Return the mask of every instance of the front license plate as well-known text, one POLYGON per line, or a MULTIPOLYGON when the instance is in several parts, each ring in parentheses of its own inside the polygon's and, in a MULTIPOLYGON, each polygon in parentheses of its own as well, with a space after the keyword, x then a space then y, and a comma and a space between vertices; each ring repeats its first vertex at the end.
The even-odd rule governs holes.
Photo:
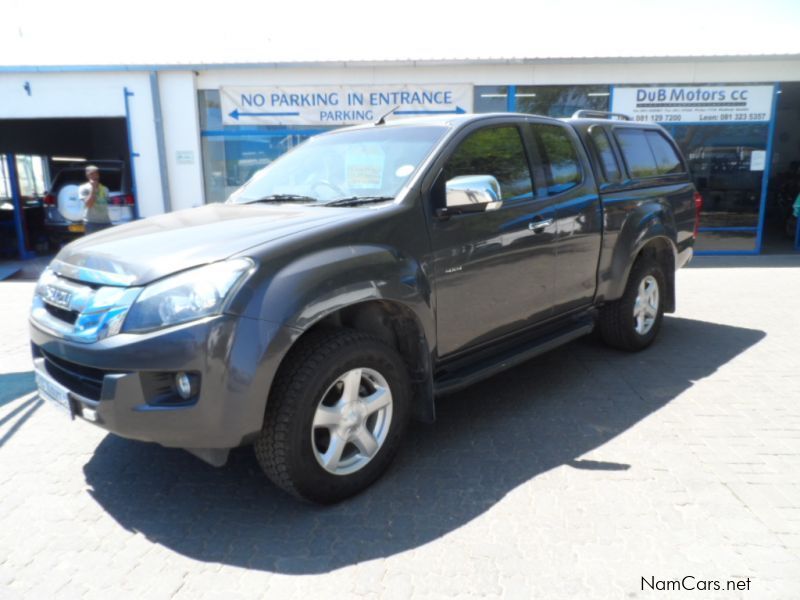
POLYGON ((71 418, 73 416, 72 406, 70 402, 67 389, 47 376, 37 371, 35 377, 40 397, 61 409, 67 411, 71 418))
POLYGON ((86 227, 82 224, 71 224, 69 225, 68 226, 68 231, 73 232, 84 232, 86 227))

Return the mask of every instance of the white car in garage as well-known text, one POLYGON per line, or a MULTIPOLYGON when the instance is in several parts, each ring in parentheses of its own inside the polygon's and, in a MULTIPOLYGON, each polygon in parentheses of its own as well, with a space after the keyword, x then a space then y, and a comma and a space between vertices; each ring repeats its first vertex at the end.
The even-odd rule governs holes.
POLYGON ((49 190, 44 199, 45 217, 45 229, 51 244, 58 245, 83 234, 84 230, 84 209, 78 193, 80 185, 86 182, 85 167, 89 164, 96 165, 100 171, 100 182, 109 189, 109 216, 113 225, 129 222, 135 218, 135 201, 124 162, 119 160, 92 160, 84 163, 67 165, 54 176, 49 190))

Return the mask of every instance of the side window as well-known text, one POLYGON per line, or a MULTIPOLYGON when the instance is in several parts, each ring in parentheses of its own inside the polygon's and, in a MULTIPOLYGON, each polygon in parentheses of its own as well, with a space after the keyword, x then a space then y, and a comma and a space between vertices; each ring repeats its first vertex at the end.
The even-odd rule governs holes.
POLYGON ((659 174, 683 173, 685 170, 681 160, 673 147, 665 137, 660 132, 649 130, 645 132, 646 138, 655 157, 659 174))
POLYGON ((644 130, 624 128, 618 128, 614 131, 619 142, 622 153, 631 177, 635 178, 650 177, 659 174, 655 158, 646 139, 644 130))
POLYGON ((581 170, 576 149, 568 134, 562 127, 557 125, 533 124, 532 127, 542 152, 546 177, 547 195, 552 196, 564 192, 578 185, 581 180, 581 170))
POLYGON ((616 157, 614 154, 608 135, 602 127, 598 126, 593 126, 589 129, 589 133, 601 163, 605 179, 609 182, 616 182, 620 180, 620 172, 616 157))
POLYGON ((455 177, 470 175, 493 175, 499 183, 503 200, 531 199, 533 187, 531 174, 519 130, 513 126, 501 126, 482 129, 469 135, 458 147, 445 166, 442 180, 442 193, 444 182, 455 177))

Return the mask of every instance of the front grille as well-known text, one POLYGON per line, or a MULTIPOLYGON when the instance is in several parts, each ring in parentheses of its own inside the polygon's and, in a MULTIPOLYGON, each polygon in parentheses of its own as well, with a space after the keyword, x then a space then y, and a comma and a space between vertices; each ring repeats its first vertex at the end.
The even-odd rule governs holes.
POLYGON ((102 370, 84 366, 64 360, 40 349, 41 353, 45 359, 45 367, 49 375, 73 392, 92 400, 100 400, 103 378, 107 372, 102 370))
POLYGON ((47 312, 56 318, 67 323, 71 324, 75 323, 79 315, 78 311, 72 311, 54 306, 45 302, 44 307, 47 312))

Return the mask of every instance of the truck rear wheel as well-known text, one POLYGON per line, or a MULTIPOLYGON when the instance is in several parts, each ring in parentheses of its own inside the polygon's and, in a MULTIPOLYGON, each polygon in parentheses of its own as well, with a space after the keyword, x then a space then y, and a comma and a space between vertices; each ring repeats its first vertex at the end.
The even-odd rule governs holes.
POLYGON ((299 498, 320 503, 336 502, 360 492, 374 481, 386 470, 400 445, 409 417, 410 384, 405 363, 395 350, 374 336, 353 329, 315 331, 299 341, 282 366, 269 397, 263 428, 254 445, 256 457, 267 476, 278 486, 299 498))
POLYGON ((666 291, 666 279, 661 265, 651 259, 641 258, 634 263, 623 295, 619 300, 607 304, 601 308, 599 320, 599 330, 602 338, 609 346, 628 351, 639 351, 649 346, 656 338, 663 318, 664 298, 666 291))

